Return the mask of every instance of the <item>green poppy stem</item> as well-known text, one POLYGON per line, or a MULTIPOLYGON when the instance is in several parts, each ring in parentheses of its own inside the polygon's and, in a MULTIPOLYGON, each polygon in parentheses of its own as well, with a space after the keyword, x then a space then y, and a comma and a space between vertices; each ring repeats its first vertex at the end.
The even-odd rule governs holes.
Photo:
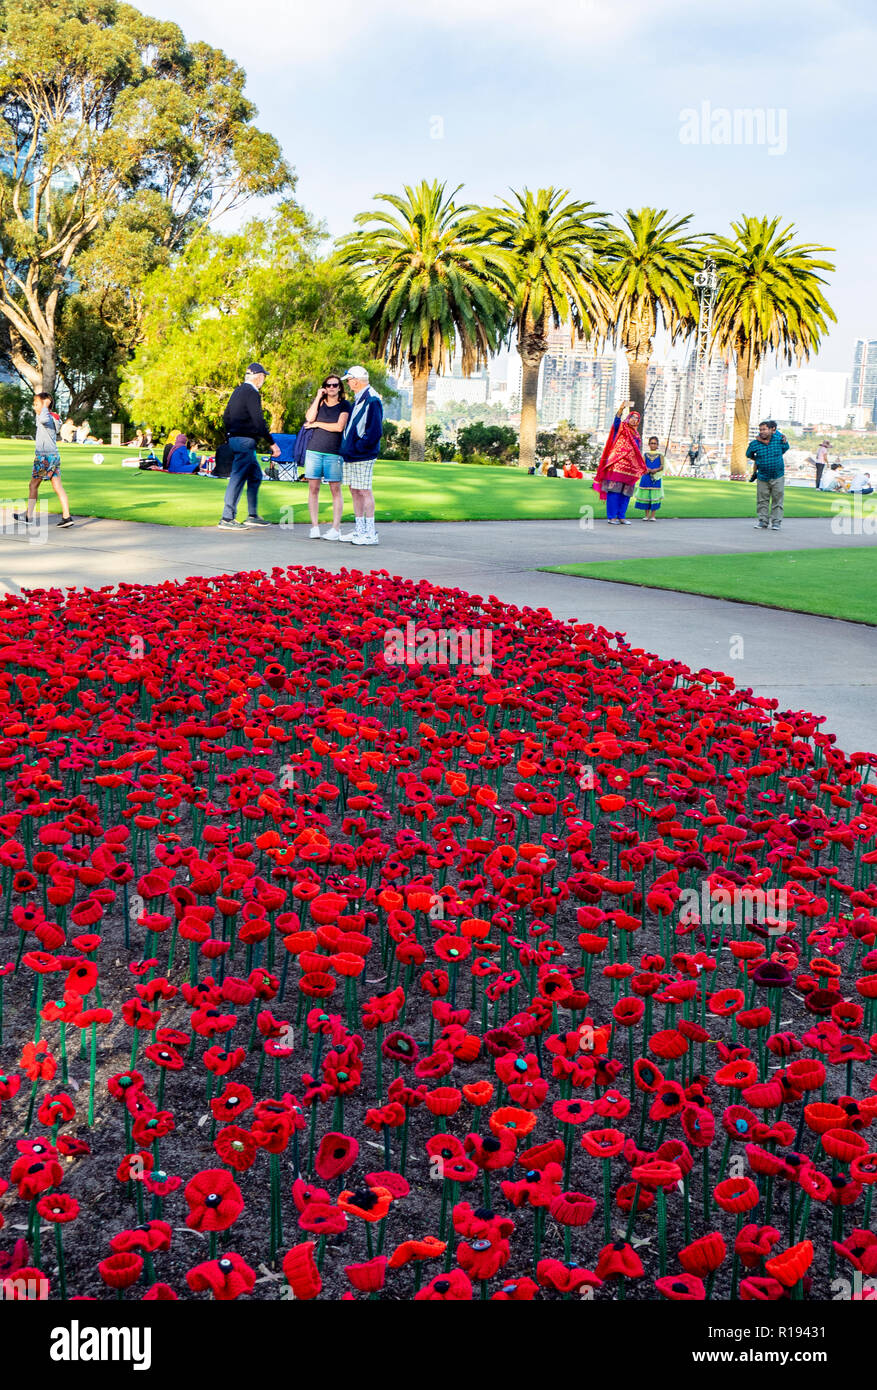
MULTIPOLYGON (((96 1023, 92 1022, 90 1029, 90 1048, 88 1126, 92 1126, 94 1122, 94 1103, 96 1068, 96 1023)), ((138 1034, 135 1029, 135 1041, 138 1034)))
POLYGON ((604 1237, 605 1243, 610 1244, 612 1237, 611 1225, 612 1209, 611 1164, 611 1159, 607 1158, 602 1160, 603 1172, 604 1231, 604 1237))

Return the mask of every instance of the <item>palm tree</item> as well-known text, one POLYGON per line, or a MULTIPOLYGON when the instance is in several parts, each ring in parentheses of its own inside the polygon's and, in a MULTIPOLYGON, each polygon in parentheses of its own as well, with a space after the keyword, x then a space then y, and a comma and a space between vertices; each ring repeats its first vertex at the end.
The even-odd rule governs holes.
POLYGON ((749 439, 749 428, 754 381, 759 365, 771 351, 787 363, 806 360, 817 347, 829 321, 837 318, 819 288, 827 282, 817 271, 834 271, 835 265, 822 257, 834 248, 796 242, 794 225, 780 226, 780 219, 745 217, 732 225, 733 237, 716 237, 709 248, 720 276, 714 319, 716 342, 726 355, 736 355, 736 390, 731 465, 732 479, 747 476, 745 452, 749 439))
POLYGON ((454 203, 459 187, 447 195, 444 183, 423 180, 415 187, 405 186, 403 195, 379 194, 376 199, 394 209, 360 213, 353 219, 363 230, 340 239, 338 249, 341 260, 352 268, 366 298, 365 314, 371 340, 395 372, 408 365, 414 382, 409 459, 422 462, 425 455, 427 388, 430 372, 441 372, 459 351, 464 376, 486 363, 507 330, 508 310, 489 273, 489 253, 480 245, 474 218, 476 209, 454 203))
POLYGON ((644 413, 647 372, 660 316, 672 339, 689 334, 696 327, 697 305, 692 278, 700 266, 701 238, 682 232, 691 220, 690 216, 670 220, 668 211, 645 207, 637 211, 630 209, 621 217, 621 226, 611 230, 607 247, 614 304, 613 335, 623 346, 628 360, 630 396, 642 418, 644 413))
POLYGON ((605 334, 608 322, 609 304, 604 270, 596 255, 602 245, 605 214, 595 211, 591 202, 568 201, 568 191, 551 188, 514 193, 496 208, 485 209, 479 222, 496 253, 492 266, 498 287, 509 297, 522 367, 520 443, 519 462, 528 467, 534 465, 537 428, 537 393, 540 364, 548 348, 547 329, 569 322, 572 339, 605 334))

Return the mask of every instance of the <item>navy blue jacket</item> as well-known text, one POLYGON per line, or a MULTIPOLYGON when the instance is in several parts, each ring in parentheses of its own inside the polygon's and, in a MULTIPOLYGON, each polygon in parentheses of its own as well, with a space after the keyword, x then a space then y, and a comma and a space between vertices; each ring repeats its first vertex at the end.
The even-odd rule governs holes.
POLYGON ((293 455, 293 461, 296 466, 303 468, 311 431, 309 426, 303 424, 295 437, 295 445, 293 455))
POLYGON ((365 402, 351 408, 349 420, 341 441, 340 452, 342 459, 350 461, 374 459, 379 454, 383 420, 383 407, 380 398, 369 386, 365 393, 365 402), (362 410, 366 412, 364 429, 360 435, 359 427, 363 422, 362 410))

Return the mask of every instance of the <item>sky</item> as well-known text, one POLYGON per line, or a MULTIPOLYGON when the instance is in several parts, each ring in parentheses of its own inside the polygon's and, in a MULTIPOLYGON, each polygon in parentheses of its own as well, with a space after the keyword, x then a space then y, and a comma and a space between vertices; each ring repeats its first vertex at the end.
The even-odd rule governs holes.
POLYGON ((729 4, 689 0, 447 0, 433 6, 405 0, 334 0, 329 4, 265 0, 253 6, 222 0, 141 0, 140 8, 180 24, 186 35, 221 47, 247 70, 247 92, 259 109, 258 125, 277 136, 297 175, 296 197, 335 237, 351 230, 353 215, 374 205, 373 196, 428 177, 463 186, 462 200, 489 204, 516 188, 555 185, 609 213, 649 205, 693 216, 691 230, 724 232, 741 214, 779 216, 806 242, 832 247, 835 270, 826 294, 838 317, 812 366, 849 371, 855 337, 877 337, 877 246, 873 207, 874 132, 877 127, 877 7, 872 0, 735 0, 729 4))

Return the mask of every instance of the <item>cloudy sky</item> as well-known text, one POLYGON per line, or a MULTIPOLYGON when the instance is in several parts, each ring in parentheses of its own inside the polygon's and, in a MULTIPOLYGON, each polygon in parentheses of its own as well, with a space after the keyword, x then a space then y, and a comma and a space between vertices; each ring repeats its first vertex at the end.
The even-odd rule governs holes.
POLYGON ((855 336, 877 336, 877 258, 873 190, 877 9, 872 0, 700 0, 443 0, 434 6, 407 0, 258 0, 141 0, 141 8, 179 23, 187 35, 219 45, 245 67, 262 126, 277 135, 298 175, 297 197, 335 236, 350 229, 353 214, 368 207, 374 195, 426 177, 463 185, 470 200, 487 203, 512 187, 558 185, 610 212, 649 204, 693 215, 698 230, 723 230, 740 213, 777 215, 794 222, 805 240, 833 247, 837 268, 828 294, 839 318, 817 360, 821 369, 848 370, 855 336), (762 113, 747 130, 742 111, 762 113))

